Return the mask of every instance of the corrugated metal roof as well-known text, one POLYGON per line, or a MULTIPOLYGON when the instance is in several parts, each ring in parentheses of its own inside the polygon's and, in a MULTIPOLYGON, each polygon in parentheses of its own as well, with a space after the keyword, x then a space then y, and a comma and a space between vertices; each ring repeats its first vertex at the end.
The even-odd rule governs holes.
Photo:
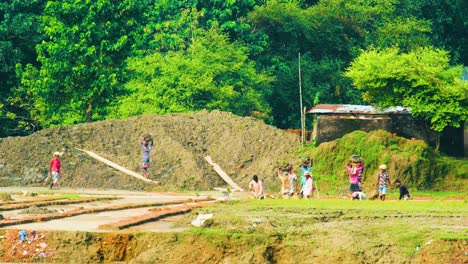
POLYGON ((335 104, 319 104, 312 108, 306 113, 319 114, 410 114, 410 109, 405 107, 400 106, 392 107, 384 109, 378 109, 372 106, 364 105, 335 104))

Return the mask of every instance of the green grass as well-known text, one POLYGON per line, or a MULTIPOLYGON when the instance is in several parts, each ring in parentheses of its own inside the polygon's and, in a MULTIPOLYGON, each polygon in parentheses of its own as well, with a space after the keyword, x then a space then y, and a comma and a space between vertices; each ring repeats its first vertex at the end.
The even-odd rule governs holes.
POLYGON ((368 200, 364 201, 338 200, 326 200, 286 199, 268 199, 266 200, 259 200, 243 201, 239 203, 239 209, 242 210, 242 208, 251 209, 262 210, 266 208, 299 209, 303 208, 345 210, 357 210, 385 212, 389 211, 410 212, 444 211, 451 210, 460 211, 466 213, 468 212, 468 205, 463 201, 458 201, 448 202, 433 200, 435 201, 423 201, 419 202, 411 201, 400 201, 390 200, 383 202, 377 200, 373 201, 368 200))
MULTIPOLYGON (((446 198, 455 197, 466 197, 467 195, 467 193, 454 192, 438 191, 411 191, 410 189, 410 194, 414 196, 418 196, 437 197, 442 197, 446 198)), ((397 193, 398 195, 400 194, 398 193, 397 193)))
POLYGON ((464 240, 468 240, 468 234, 467 236, 468 230, 465 230, 465 234, 457 233, 443 233, 438 235, 437 238, 441 239, 450 240, 457 240, 461 239, 464 240))
MULTIPOLYGON (((213 222, 210 228, 251 233, 256 221, 261 222, 259 225, 268 232, 302 232, 315 224, 325 222, 335 222, 370 220, 383 221, 387 219, 402 219, 406 220, 416 218, 421 219, 426 218, 449 219, 460 220, 468 215, 468 204, 464 201, 447 201, 439 200, 417 201, 361 201, 339 200, 310 200, 288 199, 268 199, 266 200, 253 200, 223 203, 199 209, 199 213, 214 213, 213 222)), ((196 217, 192 213, 191 218, 196 217)))
MULTIPOLYGON (((331 256, 338 251, 342 254, 373 251, 378 252, 385 252, 387 248, 392 248, 392 254, 399 254, 410 259, 421 253, 416 247, 424 248, 430 241, 453 240, 467 240, 468 229, 462 227, 468 216, 468 204, 463 200, 445 200, 435 199, 416 201, 358 201, 331 199, 314 200, 294 199, 277 199, 255 200, 254 199, 219 203, 198 209, 187 216, 183 221, 187 224, 196 217, 196 213, 210 213, 215 214, 206 227, 188 229, 185 234, 200 235, 212 239, 214 244, 223 244, 225 240, 237 238, 247 241, 260 240, 270 241, 278 239, 290 250, 291 254, 300 256, 308 248, 313 246, 315 252, 331 256)), ((441 197, 450 197, 459 193, 440 193, 441 197)))
POLYGON ((61 198, 73 200, 74 199, 79 199, 84 198, 78 194, 74 193, 65 193, 63 194, 58 195, 61 197, 61 198))

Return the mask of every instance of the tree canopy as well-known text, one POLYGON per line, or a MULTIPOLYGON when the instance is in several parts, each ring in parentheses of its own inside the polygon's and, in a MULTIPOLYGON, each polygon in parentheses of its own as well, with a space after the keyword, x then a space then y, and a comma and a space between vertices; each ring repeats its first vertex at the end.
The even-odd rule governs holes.
POLYGON ((416 49, 406 53, 401 52, 398 48, 389 48, 380 50, 372 49, 364 52, 351 63, 346 75, 352 79, 355 86, 363 92, 365 100, 382 107, 388 107, 398 105, 409 107, 412 114, 428 120, 435 131, 441 132, 447 126, 459 127, 468 118, 468 83, 461 81, 462 66, 449 66, 450 59, 447 52, 442 50, 427 47, 416 49))
POLYGON ((465 22, 468 8, 465 0, 230 0, 151 1, 147 0, 78 0, 12 0, 0 2, 0 136, 23 135, 45 127, 125 117, 145 113, 163 113, 196 111, 202 109, 218 109, 242 115, 252 115, 280 128, 298 128, 300 123, 298 71, 300 52, 303 101, 308 108, 317 103, 364 103, 363 98, 382 105, 394 103, 412 105, 413 112, 433 121, 433 128, 438 130, 446 126, 457 126, 465 117, 461 108, 466 106, 465 84, 458 81, 459 65, 468 65, 465 22), (399 73, 388 79, 373 74, 385 61, 399 73), (366 74, 386 83, 373 90, 360 83, 366 74), (438 103, 451 101, 449 113, 433 110, 438 103), (398 65, 399 58, 428 65, 398 65), (393 92, 398 85, 412 91, 393 92), (439 73, 427 67, 438 64, 439 73), (391 101, 386 91, 393 91, 391 101), (360 89, 353 88, 353 81, 360 89), (412 75, 414 79, 402 79, 412 75))
POLYGON ((166 113, 195 111, 204 109, 211 110, 217 109, 232 112, 239 115, 251 115, 255 113, 268 117, 270 110, 261 93, 269 89, 269 83, 272 78, 268 74, 257 72, 253 63, 246 57, 247 49, 235 43, 230 43, 227 36, 216 28, 208 30, 199 30, 188 46, 187 50, 172 51, 165 53, 156 53, 140 58, 132 58, 129 63, 129 68, 134 71, 134 78, 125 85, 129 92, 113 107, 113 112, 116 117, 125 117, 148 113, 166 113))
POLYGON ((39 71, 27 66, 22 76, 22 85, 34 99, 30 107, 35 109, 35 117, 45 126, 64 124, 70 124, 101 119, 106 115, 105 108, 120 93, 122 84, 125 80, 125 60, 130 55, 132 41, 130 35, 140 20, 139 14, 146 1, 120 1, 100 0, 98 1, 47 1, 41 20, 45 39, 35 47, 38 53, 37 60, 41 65, 39 71))

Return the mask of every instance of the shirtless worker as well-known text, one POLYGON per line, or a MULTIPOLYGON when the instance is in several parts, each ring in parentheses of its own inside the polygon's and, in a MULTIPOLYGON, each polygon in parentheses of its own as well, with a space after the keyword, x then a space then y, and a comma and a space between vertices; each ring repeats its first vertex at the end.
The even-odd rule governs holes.
POLYGON ((280 195, 283 197, 290 197, 290 190, 291 192, 290 183, 290 179, 293 180, 292 174, 294 174, 294 172, 292 168, 292 165, 288 163, 287 165, 281 168, 278 168, 277 174, 281 182, 281 188, 280 195))

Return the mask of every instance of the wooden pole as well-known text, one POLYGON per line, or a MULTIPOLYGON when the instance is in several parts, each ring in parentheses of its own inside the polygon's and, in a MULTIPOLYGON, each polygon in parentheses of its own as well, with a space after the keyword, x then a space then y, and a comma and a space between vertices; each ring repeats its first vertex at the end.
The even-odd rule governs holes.
POLYGON ((301 62, 300 51, 298 54, 298 70, 299 88, 300 101, 301 123, 301 145, 303 148, 304 144, 304 113, 303 108, 302 93, 301 74, 301 62))
POLYGON ((303 110, 303 118, 302 129, 303 139, 304 145, 307 140, 306 129, 306 107, 304 107, 303 110))

